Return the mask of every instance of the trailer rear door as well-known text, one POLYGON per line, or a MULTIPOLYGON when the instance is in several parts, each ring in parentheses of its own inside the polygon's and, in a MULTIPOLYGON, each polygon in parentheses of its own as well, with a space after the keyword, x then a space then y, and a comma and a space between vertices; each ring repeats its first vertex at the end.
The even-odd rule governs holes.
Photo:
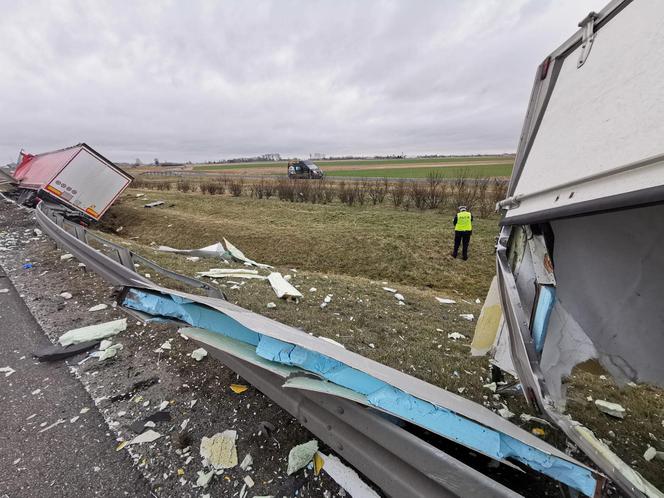
POLYGON ((639 0, 631 2, 614 2, 608 12, 588 21, 575 42, 554 52, 538 72, 535 87, 510 186, 511 201, 502 205, 508 209, 503 224, 529 223, 588 212, 652 203, 664 199, 664 95, 661 90, 664 79, 664 4, 661 0, 639 0))
POLYGON ((127 187, 131 179, 104 162, 85 149, 81 150, 61 172, 56 175, 44 189, 65 202, 81 210, 94 219, 98 220, 121 192, 127 187))

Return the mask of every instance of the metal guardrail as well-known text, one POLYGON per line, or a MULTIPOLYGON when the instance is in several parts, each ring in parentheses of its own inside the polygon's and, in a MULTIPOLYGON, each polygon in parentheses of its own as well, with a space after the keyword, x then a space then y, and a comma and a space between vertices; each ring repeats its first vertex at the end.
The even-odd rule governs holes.
MULTIPOLYGON (((128 248, 110 241, 93 233, 81 225, 67 220, 62 215, 59 206, 41 203, 37 210, 37 219, 51 238, 75 252, 81 250, 88 252, 90 241, 94 241, 109 249, 108 257, 134 274, 134 278, 138 277, 148 282, 135 271, 135 264, 142 265, 168 278, 179 281, 187 286, 203 290, 210 297, 225 299, 223 293, 216 288, 206 283, 162 267, 156 263, 135 253, 128 248), (71 247, 61 241, 63 235, 55 231, 53 227, 47 228, 51 223, 58 227, 81 243, 71 247), (41 222, 47 220, 51 221, 45 225, 41 222)), ((100 264, 100 260, 96 258, 89 264, 93 269, 100 264)))
MULTIPOLYGON (((211 349, 211 354, 243 377, 294 417, 304 426, 343 457, 391 497, 429 497, 458 496, 517 497, 521 495, 394 423, 375 410, 333 395, 282 387, 283 379, 270 372, 217 349, 211 349)), ((114 285, 152 289, 159 288, 154 284, 134 271, 134 261, 162 271, 167 276, 200 288, 206 286, 201 282, 166 270, 127 249, 91 233, 83 227, 65 220, 57 211, 42 203, 36 208, 36 219, 46 234, 60 246, 66 249, 92 270, 114 285), (108 256, 88 245, 90 239, 114 249, 108 256)))

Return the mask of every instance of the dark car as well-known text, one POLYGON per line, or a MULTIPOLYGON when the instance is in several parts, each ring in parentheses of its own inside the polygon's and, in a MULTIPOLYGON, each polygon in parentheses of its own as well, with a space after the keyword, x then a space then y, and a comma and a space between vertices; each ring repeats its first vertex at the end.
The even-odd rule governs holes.
POLYGON ((293 161, 288 163, 288 177, 294 179, 321 179, 325 176, 323 172, 312 160, 303 160, 301 161, 293 161))

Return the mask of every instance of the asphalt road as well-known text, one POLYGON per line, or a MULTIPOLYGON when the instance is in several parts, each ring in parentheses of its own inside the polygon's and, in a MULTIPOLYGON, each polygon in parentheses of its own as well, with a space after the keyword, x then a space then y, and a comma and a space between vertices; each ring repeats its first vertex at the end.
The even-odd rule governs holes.
POLYGON ((37 363, 30 353, 39 345, 51 344, 0 267, 0 368, 8 366, 16 371, 10 375, 0 372, 0 478, 0 498, 55 497, 88 497, 151 496, 149 484, 134 466, 125 451, 115 452, 115 439, 109 431, 102 416, 80 382, 70 374, 64 361, 52 363, 37 363))

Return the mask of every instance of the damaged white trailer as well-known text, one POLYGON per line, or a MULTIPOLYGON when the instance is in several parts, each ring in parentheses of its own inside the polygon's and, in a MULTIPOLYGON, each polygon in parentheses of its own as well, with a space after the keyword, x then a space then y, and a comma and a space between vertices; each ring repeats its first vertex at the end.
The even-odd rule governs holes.
POLYGON ((529 402, 560 426, 624 492, 634 496, 664 496, 583 427, 563 415, 565 395, 562 381, 578 363, 594 358, 619 382, 642 382, 663 386, 664 310, 660 303, 664 290, 664 92, 664 3, 660 0, 614 1, 599 13, 592 13, 579 24, 581 29, 550 56, 538 68, 507 197, 498 204, 503 213, 497 251, 497 274, 502 315, 494 349, 498 365, 517 374, 529 402))

